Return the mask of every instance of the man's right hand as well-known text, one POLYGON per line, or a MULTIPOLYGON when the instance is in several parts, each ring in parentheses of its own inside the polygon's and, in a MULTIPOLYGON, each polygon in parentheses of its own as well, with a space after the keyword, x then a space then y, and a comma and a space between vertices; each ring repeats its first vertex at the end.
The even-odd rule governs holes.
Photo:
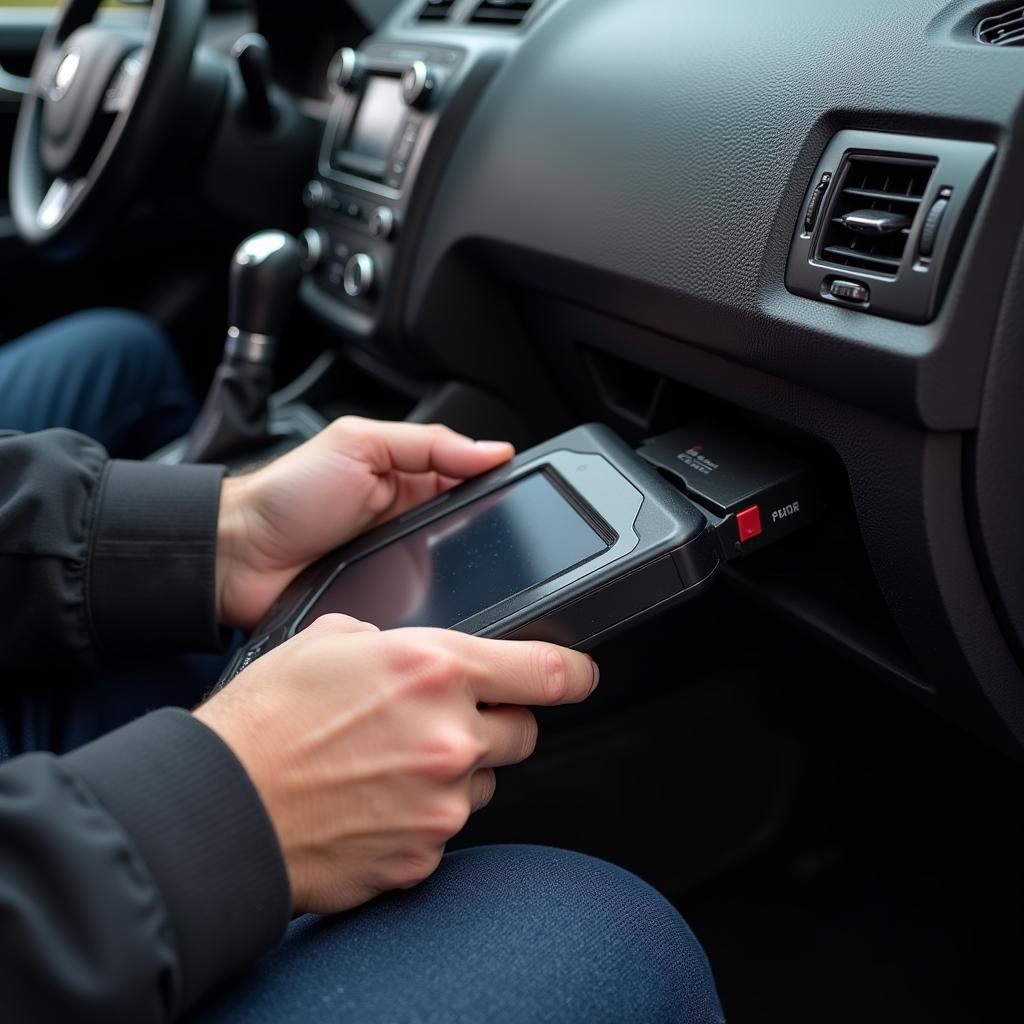
POLYGON ((599 674, 589 656, 543 643, 486 640, 447 630, 410 629, 381 632, 373 625, 330 614, 253 664, 194 714, 225 741, 248 771, 272 819, 284 853, 296 912, 335 913, 359 905, 386 891, 418 885, 438 867, 445 845, 495 793, 494 768, 524 761, 534 750, 538 728, 529 707, 577 703, 591 695, 599 674))

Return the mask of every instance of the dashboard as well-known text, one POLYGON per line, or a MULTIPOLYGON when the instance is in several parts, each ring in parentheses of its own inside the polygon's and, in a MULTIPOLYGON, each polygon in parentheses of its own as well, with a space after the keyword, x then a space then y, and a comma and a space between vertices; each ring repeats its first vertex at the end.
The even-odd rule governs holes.
POLYGON ((412 377, 465 380, 519 409, 565 408, 567 417, 604 419, 635 440, 710 410, 737 418, 815 457, 832 487, 833 524, 763 565, 735 573, 731 584, 841 648, 880 677, 1009 748, 1024 742, 1024 551, 1017 521, 1024 494, 1018 451, 1024 416, 1017 394, 1024 375, 1024 193, 1024 47, 1000 44, 1018 6, 1011 2, 740 0, 724 5, 671 0, 413 0, 400 4, 359 48, 338 51, 328 69, 329 112, 308 186, 304 302, 345 345, 412 377))

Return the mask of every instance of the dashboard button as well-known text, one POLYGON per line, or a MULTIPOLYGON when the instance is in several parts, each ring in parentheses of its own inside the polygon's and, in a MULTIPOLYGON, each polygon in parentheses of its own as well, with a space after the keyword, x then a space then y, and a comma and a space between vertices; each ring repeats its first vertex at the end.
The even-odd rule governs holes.
POLYGON ((390 164, 385 179, 385 184, 394 189, 400 189, 403 181, 406 170, 406 163, 399 161, 395 161, 390 164))
POLYGON ((368 222, 369 231, 376 237, 385 240, 392 238, 395 232, 396 220, 394 213, 388 206, 376 207, 371 213, 368 222))
POLYGON ((411 154, 419 133, 419 124, 411 123, 406 127, 394 152, 394 159, 401 161, 407 161, 411 154))
POLYGON ((833 280, 829 289, 831 295, 842 300, 862 303, 866 303, 870 297, 870 291, 867 285, 857 281, 841 280, 833 280))
POLYGON ((332 262, 328 265, 326 276, 329 284, 335 287, 342 287, 345 274, 345 264, 337 262, 332 262))
POLYGON ((399 144, 396 148, 394 154, 395 160, 404 162, 408 160, 409 156, 411 155, 413 143, 407 140, 403 137, 399 144))
POLYGON ((345 267, 343 281, 343 287, 346 294, 352 298, 362 298, 367 296, 372 292, 375 282, 375 265, 373 259, 366 253, 357 253, 350 257, 345 267))

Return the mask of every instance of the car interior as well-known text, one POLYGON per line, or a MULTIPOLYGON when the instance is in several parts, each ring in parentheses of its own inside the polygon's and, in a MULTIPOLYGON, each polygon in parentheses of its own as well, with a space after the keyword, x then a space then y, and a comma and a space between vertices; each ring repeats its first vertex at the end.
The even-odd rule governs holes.
MULTIPOLYGON (((0 4, 0 142, 11 168, 0 187, 0 335, 5 341, 72 311, 110 305, 144 311, 170 332, 198 395, 210 394, 199 430, 152 457, 248 466, 295 446, 343 414, 441 424, 527 449, 580 424, 604 424, 631 447, 701 422, 796 461, 813 481, 817 514, 748 557, 727 559, 707 593, 597 645, 602 687, 587 705, 542 712, 539 750, 526 765, 499 773, 498 795, 451 846, 509 842, 569 847, 628 867, 673 900, 706 948, 730 1022, 974 1022, 1024 1020, 1024 481, 1020 453, 1024 430, 1024 8, 1010 0, 725 0, 157 0, 0 4), (40 91, 68 88, 67 124, 41 118, 40 91)), ((792 504, 761 504, 761 518, 792 516, 792 504)))

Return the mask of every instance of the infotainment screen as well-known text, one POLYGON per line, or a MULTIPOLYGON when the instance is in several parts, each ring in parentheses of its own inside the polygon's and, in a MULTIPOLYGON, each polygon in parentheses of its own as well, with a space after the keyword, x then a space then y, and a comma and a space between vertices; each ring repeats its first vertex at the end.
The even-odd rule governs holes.
POLYGON ((560 487, 545 472, 536 472, 411 532, 348 565, 337 574, 298 626, 303 630, 322 614, 343 613, 375 624, 384 629, 411 626, 447 628, 565 572, 607 550, 610 545, 581 514, 560 487))
POLYGON ((374 75, 369 77, 352 127, 340 150, 335 156, 336 163, 363 175, 378 179, 383 177, 398 133, 402 126, 407 109, 402 99, 400 78, 374 75))

